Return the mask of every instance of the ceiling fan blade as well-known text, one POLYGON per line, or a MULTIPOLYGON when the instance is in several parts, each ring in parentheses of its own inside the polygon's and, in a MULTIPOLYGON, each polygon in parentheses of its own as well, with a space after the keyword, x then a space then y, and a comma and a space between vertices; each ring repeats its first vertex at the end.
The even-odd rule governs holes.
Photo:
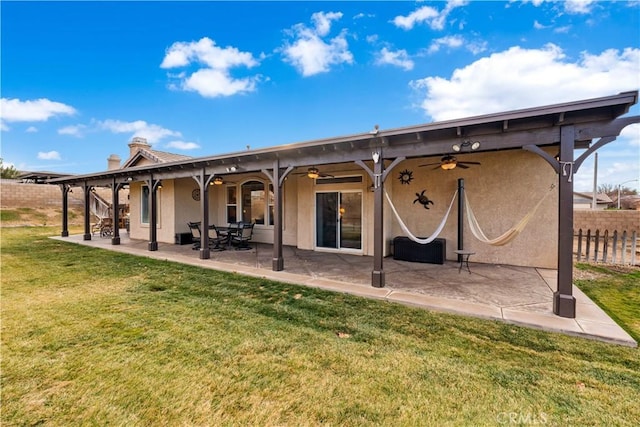
POLYGON ((417 167, 423 167, 435 165, 439 165, 442 163, 440 162, 436 162, 438 163, 433 163, 420 165, 417 167))
POLYGON ((463 169, 466 169, 470 167, 463 164, 460 161, 459 163, 458 161, 457 166, 463 169))
POLYGON ((321 173, 319 176, 322 178, 336 178, 332 175, 326 174, 321 173))
POLYGON ((433 170, 441 169, 441 166, 440 165, 432 169, 433 170))
POLYGON ((461 161, 463 162, 458 162, 458 164, 465 163, 463 164, 474 165, 481 165, 481 163, 479 162, 465 161, 461 161))

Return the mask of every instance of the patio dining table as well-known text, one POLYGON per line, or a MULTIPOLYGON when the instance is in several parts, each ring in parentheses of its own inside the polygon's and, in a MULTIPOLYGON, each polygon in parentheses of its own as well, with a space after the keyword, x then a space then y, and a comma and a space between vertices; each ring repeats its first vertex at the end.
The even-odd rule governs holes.
POLYGON ((223 237, 224 241, 227 246, 231 246, 232 237, 238 234, 241 229, 238 223, 233 223, 228 226, 220 226, 210 225, 211 230, 215 227, 220 237, 223 237))

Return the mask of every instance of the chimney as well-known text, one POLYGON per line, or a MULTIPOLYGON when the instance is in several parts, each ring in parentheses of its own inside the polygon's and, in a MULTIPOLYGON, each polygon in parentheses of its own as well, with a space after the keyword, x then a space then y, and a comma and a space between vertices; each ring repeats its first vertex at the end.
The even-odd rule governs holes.
POLYGON ((113 170, 120 169, 120 163, 121 159, 118 155, 114 154, 112 154, 107 158, 108 164, 108 170, 113 170))
POLYGON ((150 149, 151 145, 148 144, 146 139, 141 137, 134 137, 132 140, 128 145, 130 148, 130 157, 133 157, 139 150, 144 149, 150 149))

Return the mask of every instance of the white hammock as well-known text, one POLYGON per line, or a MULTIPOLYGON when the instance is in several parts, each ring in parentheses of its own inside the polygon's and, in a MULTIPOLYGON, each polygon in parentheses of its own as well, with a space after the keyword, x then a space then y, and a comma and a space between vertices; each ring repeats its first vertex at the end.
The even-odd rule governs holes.
POLYGON ((514 240, 525 227, 546 198, 551 192, 552 186, 549 192, 542 197, 542 198, 535 206, 520 222, 500 236, 490 240, 484 233, 480 227, 471 207, 466 194, 464 195, 465 201, 465 206, 467 213, 468 223, 473 235, 482 242, 495 246, 502 246, 507 244, 514 240))
POLYGON ((388 202, 397 219, 399 224, 401 228, 406 234, 408 238, 417 243, 422 244, 427 244, 432 242, 441 232, 445 225, 458 192, 456 189, 448 209, 443 219, 440 224, 431 236, 423 239, 419 238, 412 234, 400 217, 391 200, 385 188, 384 192, 388 202))

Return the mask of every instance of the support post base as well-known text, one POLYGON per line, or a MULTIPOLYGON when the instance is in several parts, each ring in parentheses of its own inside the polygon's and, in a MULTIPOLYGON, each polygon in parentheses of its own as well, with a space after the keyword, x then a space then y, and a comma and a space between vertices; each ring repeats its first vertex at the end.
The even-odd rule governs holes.
POLYGON ((576 300, 574 296, 570 295, 562 294, 556 291, 553 297, 553 313, 561 317, 570 318, 575 318, 576 314, 576 300))
POLYGON ((272 270, 275 271, 283 271, 284 269, 284 261, 282 257, 277 257, 279 258, 273 258, 272 261, 272 270))
POLYGON ((83 236, 83 240, 86 241, 92 240, 91 239, 92 235, 90 234, 84 234, 83 236))
POLYGON ((199 258, 202 259, 210 259, 210 249, 208 248, 200 248, 199 254, 199 258))
POLYGON ((120 245, 121 242, 120 237, 113 237, 111 242, 113 246, 114 245, 120 245))
POLYGON ((156 242, 149 242, 148 245, 148 250, 151 251, 157 251, 158 249, 158 243, 156 242))
POLYGON ((61 237, 67 237, 69 236, 69 232, 68 231, 64 231, 61 233, 61 237))
POLYGON ((373 271, 372 274, 372 286, 378 288, 383 288, 385 285, 385 272, 383 271, 373 271))

